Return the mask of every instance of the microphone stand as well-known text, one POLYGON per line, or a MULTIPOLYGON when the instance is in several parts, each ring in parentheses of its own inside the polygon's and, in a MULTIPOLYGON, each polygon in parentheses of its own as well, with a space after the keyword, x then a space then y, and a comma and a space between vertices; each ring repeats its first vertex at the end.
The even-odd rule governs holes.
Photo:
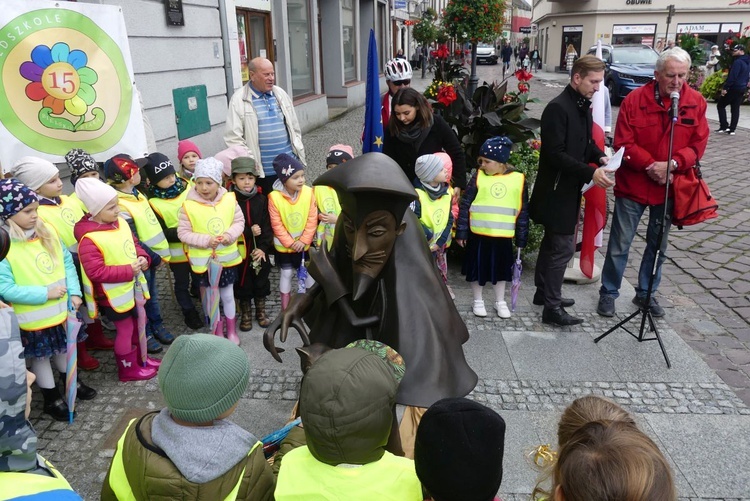
POLYGON ((657 340, 668 368, 672 367, 651 310, 650 302, 653 294, 652 289, 659 266, 659 259, 662 255, 661 248, 664 237, 665 225, 672 216, 668 213, 669 205, 670 170, 673 150, 674 128, 678 118, 676 107, 670 101, 670 112, 669 139, 665 188, 664 208, 662 218, 657 237, 654 259, 645 300, 637 311, 631 314, 594 340, 595 344, 619 328, 621 328, 633 337, 639 342, 652 341, 657 340), (641 318, 639 331, 637 335, 627 329, 625 325, 640 314, 641 318), (646 338, 645 333, 647 319, 650 331, 654 332, 654 337, 646 338))

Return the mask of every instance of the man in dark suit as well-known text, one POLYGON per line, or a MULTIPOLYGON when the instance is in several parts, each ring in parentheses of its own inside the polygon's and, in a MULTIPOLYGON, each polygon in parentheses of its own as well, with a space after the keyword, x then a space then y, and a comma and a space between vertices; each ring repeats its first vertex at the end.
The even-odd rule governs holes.
POLYGON ((592 140, 592 126, 591 99, 603 80, 605 67, 604 62, 592 55, 586 55, 576 60, 573 66, 571 79, 564 91, 547 105, 543 112, 541 122, 541 147, 538 173, 529 206, 530 216, 537 223, 544 225, 545 234, 541 244, 536 265, 535 278, 536 291, 533 302, 537 305, 544 305, 542 322, 561 326, 581 324, 583 320, 567 313, 564 308, 574 305, 573 299, 562 299, 562 290, 565 268, 575 251, 574 232, 580 209, 581 187, 593 179, 595 185, 604 188, 612 187, 614 183, 603 169, 598 169, 588 164, 605 165, 608 159, 592 140))

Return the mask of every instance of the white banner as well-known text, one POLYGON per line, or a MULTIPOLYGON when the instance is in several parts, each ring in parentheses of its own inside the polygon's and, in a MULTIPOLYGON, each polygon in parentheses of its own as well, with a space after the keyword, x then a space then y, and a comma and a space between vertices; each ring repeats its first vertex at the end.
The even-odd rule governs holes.
POLYGON ((142 157, 147 149, 140 103, 135 92, 133 70, 123 15, 119 7, 69 2, 55 2, 39 0, 4 0, 0 12, 0 162, 6 171, 22 156, 35 155, 57 163, 64 163, 64 154, 73 148, 83 148, 101 162, 118 153, 126 153, 136 157, 142 157))

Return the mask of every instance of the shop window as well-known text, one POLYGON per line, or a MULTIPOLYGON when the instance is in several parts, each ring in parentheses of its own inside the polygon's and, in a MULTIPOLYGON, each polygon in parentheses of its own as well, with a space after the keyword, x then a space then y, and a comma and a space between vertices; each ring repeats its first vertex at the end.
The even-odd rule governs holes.
POLYGON ((356 36, 354 26, 354 7, 353 0, 341 0, 342 35, 344 64, 344 73, 345 81, 352 81, 357 79, 356 70, 355 45, 356 36))
POLYGON ((292 83, 292 94, 295 99, 314 92, 313 56, 312 43, 312 30, 310 20, 310 4, 308 0, 287 0, 287 11, 289 27, 289 40, 292 83))

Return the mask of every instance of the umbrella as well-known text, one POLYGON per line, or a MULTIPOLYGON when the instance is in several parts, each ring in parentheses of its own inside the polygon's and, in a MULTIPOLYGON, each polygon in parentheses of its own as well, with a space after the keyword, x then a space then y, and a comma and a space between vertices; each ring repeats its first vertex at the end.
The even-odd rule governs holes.
POLYGON ((147 317, 145 309, 146 299, 143 289, 143 283, 145 283, 145 279, 141 280, 142 272, 139 272, 134 281, 134 290, 137 315, 138 341, 141 366, 145 367, 147 364, 147 338, 146 331, 147 317))
POLYGON ((517 258, 511 269, 512 273, 511 292, 511 311, 515 311, 518 295, 519 290, 521 286, 521 274, 523 269, 520 254, 522 250, 518 249, 517 254, 517 258))
POLYGON ((78 334, 82 326, 82 322, 79 317, 68 298, 68 312, 66 326, 66 377, 65 384, 67 405, 69 409, 69 422, 72 423, 74 414, 75 402, 77 394, 77 342, 78 334))
POLYGON ((209 286, 205 288, 204 303, 204 308, 206 312, 211 330, 213 333, 220 320, 220 314, 219 305, 220 301, 219 284, 223 267, 214 253, 209 260, 207 268, 209 286))
POLYGON ((288 435, 292 428, 300 424, 302 419, 298 417, 280 429, 270 433, 261 439, 263 446, 264 455, 267 460, 269 458, 279 450, 282 440, 288 435))
POLYGON ((308 275, 308 271, 305 265, 305 254, 303 250, 300 266, 297 271, 298 287, 298 293, 302 294, 306 292, 306 282, 308 275))

